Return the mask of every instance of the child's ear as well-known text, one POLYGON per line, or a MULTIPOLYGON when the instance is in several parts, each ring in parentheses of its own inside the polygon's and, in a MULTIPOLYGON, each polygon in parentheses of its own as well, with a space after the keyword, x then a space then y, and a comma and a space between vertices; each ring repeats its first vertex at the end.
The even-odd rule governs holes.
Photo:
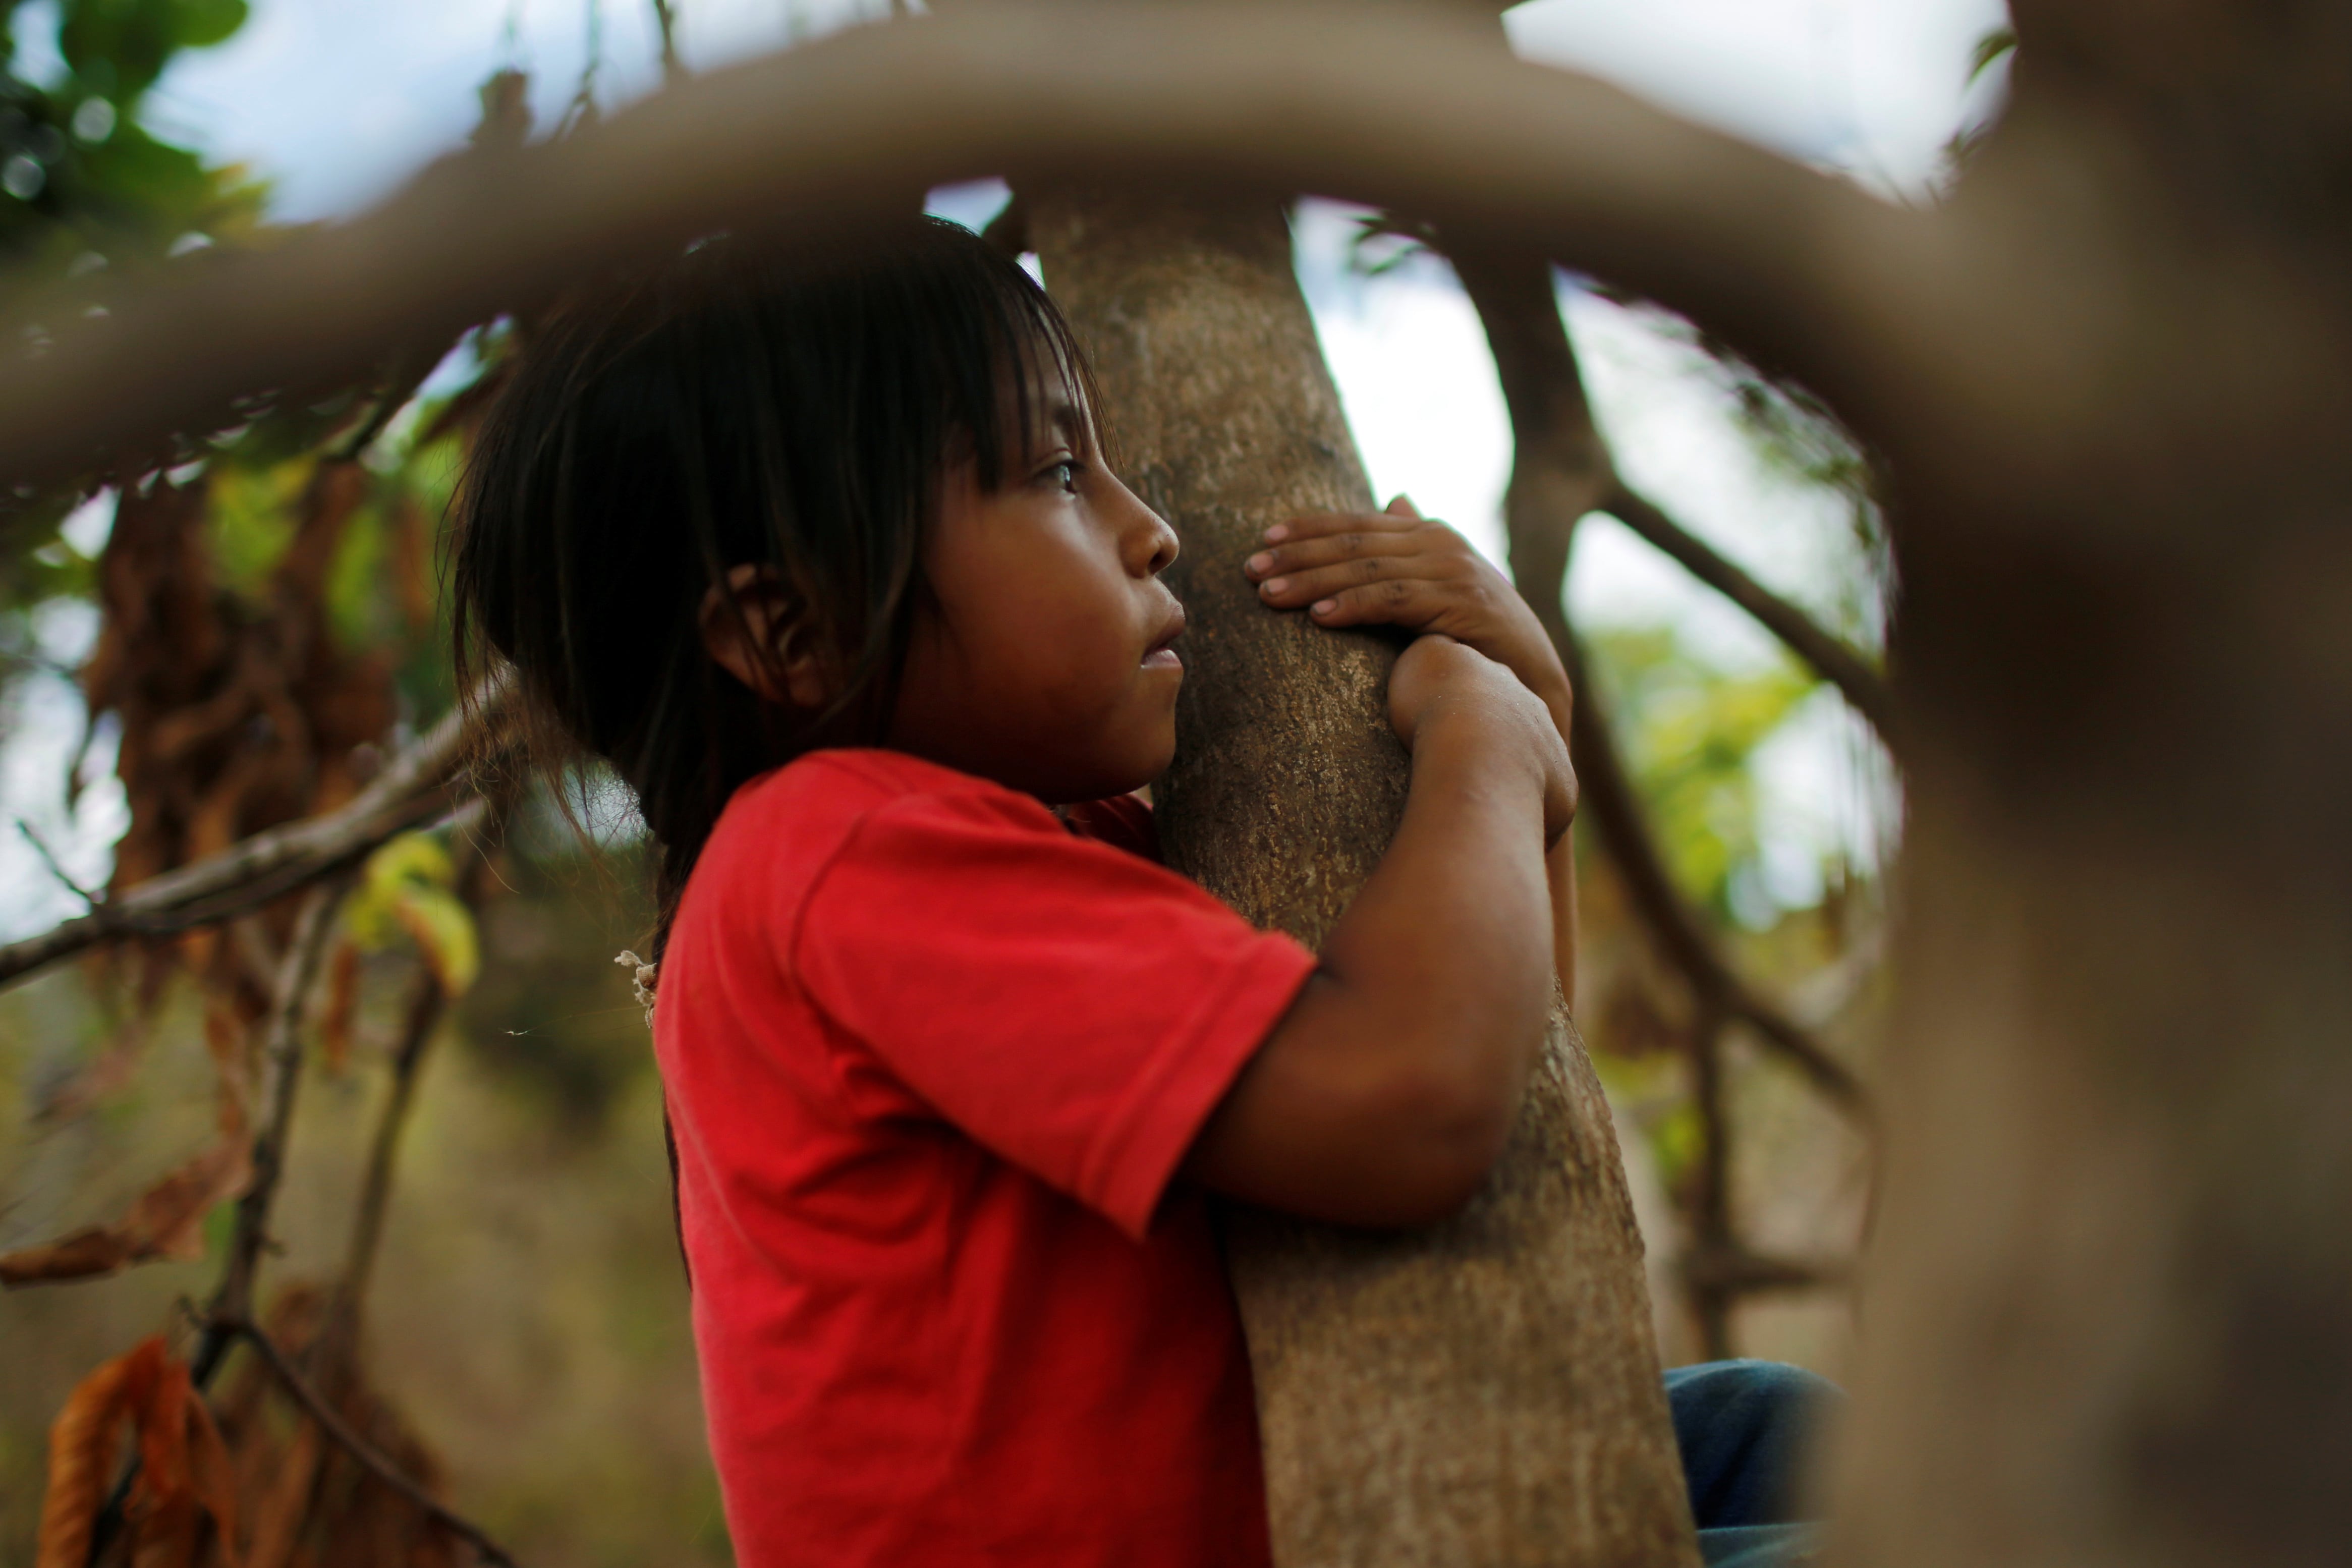
POLYGON ((790 591, 773 567, 746 563, 730 568, 724 584, 710 587, 699 610, 698 624, 704 647, 715 661, 761 697, 778 705, 812 711, 822 708, 835 697, 835 676, 805 600, 790 591))

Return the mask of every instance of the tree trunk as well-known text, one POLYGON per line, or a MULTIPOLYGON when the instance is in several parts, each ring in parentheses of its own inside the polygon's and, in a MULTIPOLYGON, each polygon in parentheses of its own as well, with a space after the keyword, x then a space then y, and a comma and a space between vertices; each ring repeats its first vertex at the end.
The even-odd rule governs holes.
MULTIPOLYGON (((1640 1245, 1604 1099, 1573 1028, 1556 1009, 1549 1046, 1514 1138, 1486 1190, 1453 1221, 1411 1234, 1357 1233, 1248 1210, 1232 1214, 1227 1238, 1257 1384, 1276 1555, 1281 1564, 1664 1565, 1696 1561, 1651 1334, 1640 1245)), ((1184 553, 1169 575, 1192 616, 1176 763, 1158 789, 1168 858, 1254 920, 1318 943, 1385 847, 1402 808, 1409 764, 1385 723, 1384 689, 1394 644, 1372 636, 1328 633, 1262 608, 1239 570, 1264 526, 1304 510, 1369 510, 1373 502, 1293 273, 1285 215, 1275 202, 1057 190, 1030 195, 1027 224, 1049 286, 1095 361, 1123 475, 1181 533, 1184 553)))

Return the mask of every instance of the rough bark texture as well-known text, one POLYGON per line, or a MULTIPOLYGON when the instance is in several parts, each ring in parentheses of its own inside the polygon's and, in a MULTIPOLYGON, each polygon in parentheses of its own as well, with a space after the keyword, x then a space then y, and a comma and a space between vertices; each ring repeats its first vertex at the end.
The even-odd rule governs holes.
MULTIPOLYGON (((1652 1565, 1696 1563, 1681 1479, 1660 1385, 1633 1219, 1605 1102, 1574 1030, 1560 1013, 1517 1134, 1486 1190, 1453 1222, 1410 1235, 1366 1235, 1238 1211, 1227 1234, 1258 1387, 1276 1560, 1284 1564, 1652 1565)), ((1385 725, 1383 693, 1393 646, 1375 637, 1327 633, 1263 609, 1239 570, 1265 525, 1302 510, 1369 509, 1372 499, 1294 277, 1284 214, 1272 201, 1185 199, 1066 189, 1033 192, 1027 217, 1048 284, 1094 358, 1125 478, 1180 531, 1185 553, 1170 574, 1192 617, 1177 763, 1158 789, 1169 858, 1257 921, 1319 942, 1386 846, 1404 798, 1408 762, 1385 725)))

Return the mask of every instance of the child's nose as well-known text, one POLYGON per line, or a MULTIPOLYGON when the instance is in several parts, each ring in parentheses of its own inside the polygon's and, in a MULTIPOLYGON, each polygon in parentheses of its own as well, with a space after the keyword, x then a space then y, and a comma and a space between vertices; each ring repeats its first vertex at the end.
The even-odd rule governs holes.
POLYGON ((1130 568, 1156 577, 1177 559, 1181 544, 1173 529, 1114 475, 1116 492, 1114 505, 1128 511, 1122 532, 1130 568))
POLYGON ((1180 548, 1178 537, 1171 527, 1156 514, 1146 510, 1152 529, 1152 548, 1148 563, 1148 570, 1150 575, 1159 575, 1177 558, 1180 548))

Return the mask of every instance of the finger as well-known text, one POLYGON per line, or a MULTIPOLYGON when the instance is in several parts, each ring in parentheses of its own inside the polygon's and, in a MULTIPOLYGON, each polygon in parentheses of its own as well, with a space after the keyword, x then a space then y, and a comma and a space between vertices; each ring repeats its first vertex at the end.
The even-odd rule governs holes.
POLYGON ((1426 625, 1443 608, 1434 585, 1422 580, 1400 577, 1339 589, 1311 603, 1307 612, 1314 623, 1329 627, 1375 624, 1395 624, 1415 626, 1426 625))
POLYGON ((1302 513, 1267 528, 1261 538, 1270 543, 1297 539, 1319 537, 1348 531, 1402 531, 1419 525, 1423 520, 1390 512, 1342 513, 1302 513))
POLYGON ((1422 515, 1408 496, 1401 492, 1391 500, 1384 510, 1387 514, 1421 520, 1422 515))
POLYGON ((1350 562, 1423 555, 1431 547, 1432 541, 1426 530, 1414 533, 1380 532, 1359 531, 1271 545, 1249 556, 1244 563, 1244 574, 1256 580, 1350 562))
POLYGON ((1431 581, 1427 569, 1409 556, 1368 556, 1301 571, 1289 571, 1267 577, 1259 584, 1260 597, 1271 606, 1295 609, 1349 588, 1403 579, 1431 581))

